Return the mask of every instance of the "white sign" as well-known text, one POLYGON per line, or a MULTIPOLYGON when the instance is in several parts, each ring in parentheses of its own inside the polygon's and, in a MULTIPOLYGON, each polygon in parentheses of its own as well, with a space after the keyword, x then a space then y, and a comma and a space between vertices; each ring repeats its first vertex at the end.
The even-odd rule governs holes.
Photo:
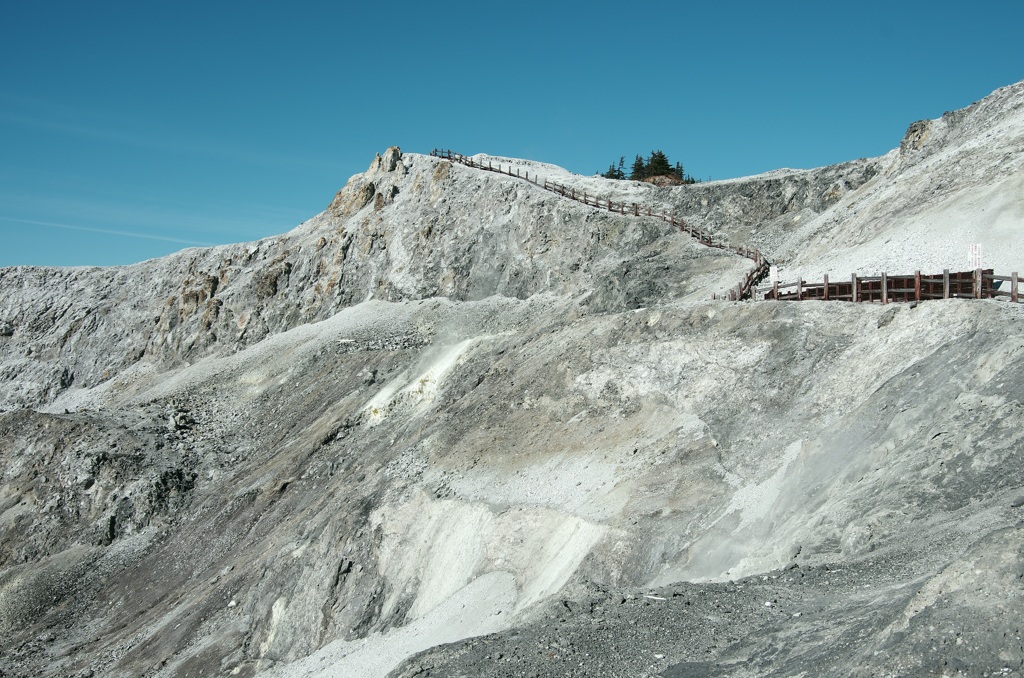
POLYGON ((982 268, 981 244, 974 244, 969 246, 969 269, 974 270, 982 268))
POLYGON ((769 273, 770 277, 770 281, 773 287, 778 281, 778 267, 775 265, 771 265, 769 273))

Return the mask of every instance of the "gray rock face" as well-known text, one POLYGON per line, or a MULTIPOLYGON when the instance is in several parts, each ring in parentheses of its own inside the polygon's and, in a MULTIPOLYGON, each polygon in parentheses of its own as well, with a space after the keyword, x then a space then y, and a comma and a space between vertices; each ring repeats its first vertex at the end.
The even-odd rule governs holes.
POLYGON ((674 235, 669 227, 654 220, 635 221, 565 201, 523 182, 512 182, 423 156, 402 157, 392 148, 364 174, 353 177, 324 212, 286 235, 253 243, 184 251, 166 258, 127 267, 104 269, 9 268, 0 270, 0 283, 9 299, 0 311, 0 369, 3 376, 0 410, 45 404, 72 385, 90 389, 133 365, 175 366, 206 356, 230 354, 281 331, 332 316, 343 308, 371 299, 398 301, 443 297, 463 301, 498 295, 524 299, 539 293, 589 297, 587 304, 599 311, 643 306, 666 296, 709 296, 723 269, 741 276, 742 259, 706 250, 674 235))
MULTIPOLYGON (((347 183, 323 213, 277 239, 201 250, 114 269, 0 268, 0 636, 0 675, 483 676, 558 675, 979 674, 1022 671, 1021 498, 1024 494, 1024 305, 953 300, 887 308, 865 304, 711 302, 710 295, 733 286, 750 262, 694 243, 660 222, 599 212, 521 181, 392 148, 347 183)), ((899 238, 901 215, 944 214, 919 182, 952 158, 982 179, 1019 163, 1021 146, 997 151, 977 139, 997 128, 1016 140, 1023 87, 1017 84, 966 110, 911 129, 900 150, 878 159, 703 185, 669 188, 583 177, 531 161, 493 158, 594 194, 666 210, 794 264, 827 241, 875 253, 844 230, 852 208, 888 218, 871 231, 899 238)), ((1021 195, 994 195, 992 204, 1017 206, 1021 195)))

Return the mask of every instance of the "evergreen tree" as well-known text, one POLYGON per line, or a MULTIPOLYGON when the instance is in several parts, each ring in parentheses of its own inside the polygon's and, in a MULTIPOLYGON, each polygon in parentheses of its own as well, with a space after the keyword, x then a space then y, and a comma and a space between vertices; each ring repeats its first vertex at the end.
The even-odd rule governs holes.
POLYGON ((647 177, 646 166, 644 160, 641 155, 638 154, 635 159, 632 166, 632 170, 629 178, 632 180, 641 180, 647 177))
POLYGON ((617 167, 614 163, 610 164, 608 170, 604 173, 600 175, 605 178, 621 180, 625 179, 624 166, 624 156, 621 156, 617 167))
MULTIPOLYGON (((647 178, 658 176, 674 177, 686 184, 697 184, 699 180, 686 174, 683 166, 680 162, 676 162, 673 167, 668 157, 662 150, 653 150, 647 159, 638 154, 632 164, 631 171, 628 178, 632 180, 643 180, 647 178)), ((626 179, 625 164, 625 157, 621 155, 618 164, 611 163, 608 168, 601 176, 612 179, 626 179)))
POLYGON ((645 168, 645 176, 649 177, 658 176, 670 176, 674 173, 666 155, 661 150, 653 150, 645 168))

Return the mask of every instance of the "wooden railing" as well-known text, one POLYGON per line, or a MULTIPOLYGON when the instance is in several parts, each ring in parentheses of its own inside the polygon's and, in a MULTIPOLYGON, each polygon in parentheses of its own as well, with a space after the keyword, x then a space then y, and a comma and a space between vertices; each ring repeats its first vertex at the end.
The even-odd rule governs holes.
POLYGON ((833 281, 826 275, 820 283, 810 283, 801 279, 793 283, 775 284, 764 292, 765 299, 784 301, 802 301, 807 300, 873 302, 887 303, 919 301, 933 299, 968 298, 978 299, 1008 297, 1011 302, 1017 303, 1022 301, 1019 289, 1019 279, 1016 271, 1009 276, 995 275, 992 269, 978 269, 971 271, 951 272, 947 269, 937 275, 922 275, 919 271, 912 275, 891 275, 883 273, 879 276, 858 277, 854 273, 849 280, 833 281), (1009 281, 1009 290, 1000 289, 996 284, 1009 281))
POLYGON ((1022 302, 1017 272, 1007 276, 994 275, 991 269, 951 273, 948 269, 938 275, 887 275, 860 277, 853 274, 849 281, 830 281, 827 274, 821 283, 812 283, 802 280, 785 284, 776 283, 770 288, 758 289, 758 285, 770 274, 770 263, 759 250, 731 246, 715 238, 713 234, 694 227, 681 218, 653 210, 650 206, 642 207, 636 203, 618 202, 548 180, 511 165, 506 166, 491 160, 481 161, 447 150, 434 149, 431 155, 478 169, 495 172, 522 179, 546 190, 595 208, 619 214, 660 219, 692 237, 705 246, 725 250, 750 259, 755 264, 735 287, 723 294, 712 297, 733 300, 756 299, 759 294, 766 300, 791 301, 817 300, 891 303, 954 298, 1007 298, 1014 303, 1022 302), (997 288, 996 283, 1010 282, 1009 291, 997 288))
POLYGON ((712 233, 696 228, 676 216, 656 211, 649 206, 643 207, 637 203, 617 202, 609 198, 604 198, 555 182, 540 178, 538 174, 490 160, 478 161, 450 150, 433 149, 431 155, 473 168, 500 173, 527 181, 543 189, 594 208, 624 215, 658 218, 692 237, 704 246, 725 250, 752 260, 755 265, 748 271, 737 285, 720 296, 733 300, 752 299, 757 285, 769 274, 770 264, 759 250, 731 246, 715 238, 712 233))

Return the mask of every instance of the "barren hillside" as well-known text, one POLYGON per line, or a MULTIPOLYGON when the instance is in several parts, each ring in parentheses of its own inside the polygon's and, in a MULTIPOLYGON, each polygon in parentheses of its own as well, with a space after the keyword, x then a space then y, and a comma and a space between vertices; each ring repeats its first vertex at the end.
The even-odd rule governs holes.
MULTIPOLYGON (((0 268, 0 638, 0 676, 442 676, 953 675, 1021 675, 1024 556, 1024 304, 956 299, 908 305, 710 301, 747 271, 750 261, 700 244, 658 220, 595 210, 518 179, 391 148, 341 190, 325 211, 285 235, 253 243, 193 250, 119 269, 0 268)), ((731 242, 759 247, 787 275, 966 268, 967 244, 981 243, 985 263, 1004 273, 1024 269, 1024 82, 941 119, 913 124, 899 148, 880 158, 692 186, 665 187, 584 177, 528 160, 491 158, 595 195, 669 211, 731 242)))

